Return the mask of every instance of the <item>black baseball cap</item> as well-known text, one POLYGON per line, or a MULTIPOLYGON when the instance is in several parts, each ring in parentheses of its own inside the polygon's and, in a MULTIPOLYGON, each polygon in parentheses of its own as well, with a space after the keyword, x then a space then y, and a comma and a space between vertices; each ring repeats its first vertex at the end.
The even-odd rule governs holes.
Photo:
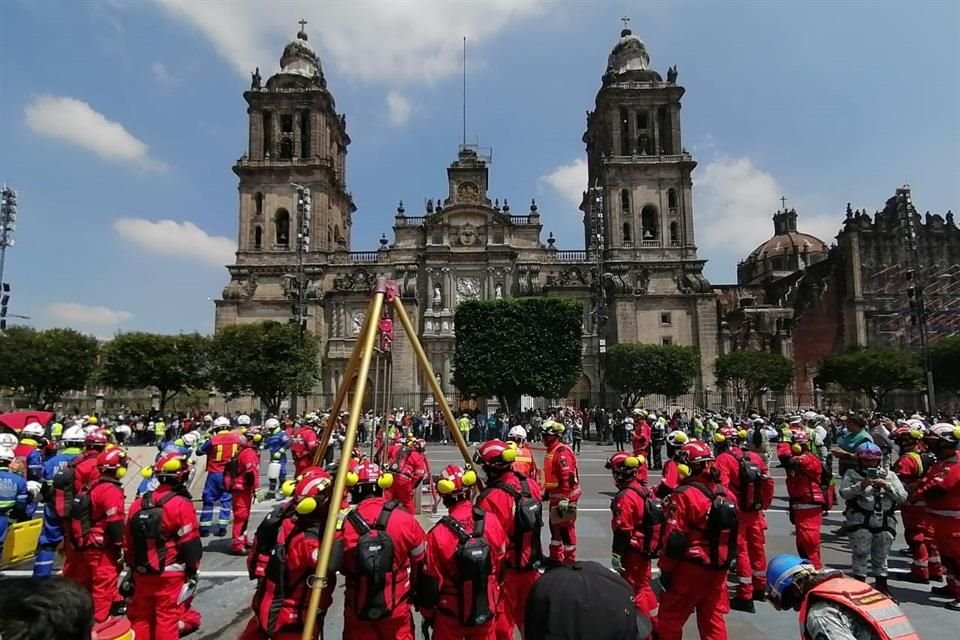
POLYGON ((651 620, 636 610, 633 590, 623 578, 608 568, 596 562, 578 562, 572 565, 557 566, 547 570, 532 588, 527 600, 524 636, 526 640, 643 640, 650 636, 652 629, 651 620))

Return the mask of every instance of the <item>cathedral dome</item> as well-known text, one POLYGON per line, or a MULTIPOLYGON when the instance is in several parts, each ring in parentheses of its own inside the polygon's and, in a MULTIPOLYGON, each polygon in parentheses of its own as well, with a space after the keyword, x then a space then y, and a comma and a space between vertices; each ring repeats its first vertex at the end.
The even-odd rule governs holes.
POLYGON ((797 214, 796 209, 777 211, 773 217, 775 230, 775 234, 752 251, 749 255, 738 267, 738 280, 741 285, 753 284, 782 277, 803 269, 826 258, 829 250, 826 244, 815 236, 797 231, 797 214))
POLYGON ((295 39, 288 43, 284 49, 280 62, 282 74, 294 74, 312 78, 322 75, 319 58, 308 41, 308 36, 302 29, 295 39))
POLYGON ((618 79, 645 81, 662 81, 661 76, 655 71, 649 69, 650 59, 643 41, 626 28, 621 31, 621 36, 609 55, 606 76, 618 79))

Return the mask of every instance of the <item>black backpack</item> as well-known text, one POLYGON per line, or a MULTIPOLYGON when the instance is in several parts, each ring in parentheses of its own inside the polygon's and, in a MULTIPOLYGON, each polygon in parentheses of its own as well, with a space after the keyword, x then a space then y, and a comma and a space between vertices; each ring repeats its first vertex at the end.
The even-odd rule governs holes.
POLYGON ((652 492, 645 493, 633 485, 629 485, 628 489, 633 491, 644 500, 644 515, 640 528, 644 537, 644 546, 642 552, 647 558, 656 558, 660 556, 662 539, 661 534, 662 526, 667 521, 662 501, 652 492))
POLYGON ((236 480, 239 474, 239 455, 236 455, 227 462, 224 467, 223 478, 223 483, 224 487, 227 491, 231 491, 236 480))
POLYGON ((542 502, 533 498, 530 492, 527 479, 521 474, 516 474, 521 484, 521 490, 517 491, 515 487, 503 482, 494 483, 491 487, 501 489, 510 495, 515 501, 514 535, 511 541, 515 550, 515 556, 513 568, 520 570, 529 570, 537 568, 541 565, 543 558, 541 535, 543 524, 542 502), (528 544, 531 548, 530 559, 527 563, 522 563, 522 551, 528 544))
POLYGON ((292 504, 285 503, 275 506, 258 526, 254 535, 253 546, 247 560, 248 576, 252 580, 264 577, 266 573, 267 565, 275 547, 281 526, 284 520, 294 512, 292 504))
POLYGON ((717 569, 727 569, 736 557, 736 550, 738 527, 737 507, 735 503, 727 497, 723 491, 714 493, 706 485, 699 483, 692 483, 687 485, 695 488, 711 500, 711 506, 708 512, 704 532, 709 545, 710 559, 710 567, 717 569), (723 535, 727 534, 728 553, 725 560, 721 561, 720 556, 720 547, 723 535))
POLYGON ((765 477, 760 467, 747 455, 742 452, 738 455, 732 454, 737 459, 739 467, 739 475, 738 500, 741 511, 763 511, 763 489, 765 477))
POLYGON ((163 573, 166 566, 166 540, 162 530, 162 522, 163 508, 166 503, 178 494, 173 491, 164 496, 157 502, 153 503, 153 492, 149 491, 142 497, 141 508, 129 522, 133 544, 133 567, 138 573, 152 575, 159 575, 163 573))
POLYGON ((386 531, 389 519, 395 509, 399 507, 399 502, 392 500, 385 504, 372 528, 356 510, 351 510, 346 518, 360 534, 356 552, 356 570, 358 582, 357 598, 354 604, 354 609, 360 620, 375 621, 389 617, 398 604, 396 600, 396 575, 394 571, 395 552, 393 542, 386 531))
POLYGON ((455 583, 459 597, 461 624, 468 626, 476 626, 484 624, 492 619, 494 614, 492 608, 497 604, 489 600, 489 584, 494 572, 492 550, 483 536, 485 525, 485 512, 474 507, 473 514, 473 532, 468 534, 458 521, 449 516, 444 516, 439 522, 451 529, 458 537, 459 543, 454 553, 454 558, 458 574, 455 583))
POLYGON ((75 496, 74 485, 76 474, 76 467, 81 460, 81 456, 77 455, 55 473, 51 481, 52 489, 51 500, 54 512, 61 518, 66 518, 70 516, 73 502, 75 496))

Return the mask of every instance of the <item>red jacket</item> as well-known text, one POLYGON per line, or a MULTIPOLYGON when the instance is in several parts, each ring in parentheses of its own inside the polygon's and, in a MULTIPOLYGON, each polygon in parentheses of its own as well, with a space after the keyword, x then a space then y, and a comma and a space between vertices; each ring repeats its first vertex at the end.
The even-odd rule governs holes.
POLYGON ((417 486, 427 477, 427 464, 425 456, 421 452, 406 446, 401 446, 393 458, 391 458, 388 466, 394 475, 396 480, 411 482, 417 486))
POLYGON ((635 424, 631 439, 632 439, 633 454, 642 454, 646 456, 651 440, 651 426, 643 419, 639 419, 635 424))
MULTIPOLYGON (((695 482, 702 485, 712 493, 724 495, 733 500, 721 485, 698 476, 689 478, 672 493, 669 500, 667 520, 663 528, 663 537, 666 553, 659 559, 658 564, 662 571, 671 571, 680 561, 690 561, 706 566, 711 566, 711 544, 705 528, 712 505, 712 500, 692 484, 695 482), (685 546, 676 552, 671 552, 672 540, 685 539, 685 546)), ((724 564, 732 559, 731 551, 735 554, 735 537, 730 535, 731 531, 723 531, 719 538, 717 559, 724 564)))
MULTIPOLYGON (((166 574, 187 572, 194 573, 199 569, 202 546, 200 542, 198 517, 190 498, 183 494, 178 494, 167 501, 163 506, 161 526, 166 554, 166 574)), ((135 562, 137 556, 130 524, 142 509, 143 496, 135 500, 131 507, 124 538, 124 552, 128 562, 135 562)), ((154 504, 158 503, 162 498, 174 490, 168 485, 162 483, 153 493, 154 504)))
MULTIPOLYGON (((392 618, 408 617, 411 582, 420 572, 426 554, 426 534, 415 518, 402 508, 395 508, 390 514, 385 530, 393 545, 393 584, 388 586, 387 605, 392 607, 392 618)), ((357 546, 362 533, 344 513, 339 526, 344 555, 341 570, 346 579, 345 606, 357 610, 359 604, 358 599, 366 598, 366 594, 358 593, 362 587, 357 575, 357 546)), ((384 497, 369 497, 356 505, 353 510, 373 529, 387 502, 384 497)))
MULTIPOLYGON (((455 532, 441 521, 436 524, 427 535, 426 563, 424 567, 424 575, 436 581, 439 594, 436 609, 461 620, 460 603, 460 593, 457 585, 458 575, 455 553, 459 540, 455 532)), ((490 548, 493 572, 488 583, 488 598, 491 608, 495 608, 500 596, 500 587, 499 580, 504 568, 507 540, 506 535, 495 516, 486 515, 483 536, 490 548)), ((469 533, 474 531, 473 514, 473 504, 468 500, 462 500, 449 508, 449 516, 456 520, 469 533)), ((432 611, 426 611, 426 617, 432 617, 432 611)))
POLYGON ((95 450, 86 450, 77 457, 74 472, 74 488, 75 494, 85 490, 89 490, 90 486, 99 479, 100 473, 97 464, 97 458, 100 452, 95 450))
POLYGON ((720 475, 720 483, 728 489, 728 493, 738 504, 742 495, 742 489, 740 475, 740 458, 744 457, 756 465, 765 476, 762 489, 763 509, 768 509, 773 499, 775 488, 775 481, 769 474, 768 466, 762 456, 755 452, 742 450, 738 447, 734 447, 717 455, 715 463, 720 475))
POLYGON ((669 459, 664 463, 661 480, 660 484, 656 487, 656 495, 662 499, 665 498, 673 492, 680 485, 680 478, 678 470, 678 464, 674 459, 669 459))
POLYGON ((206 467, 208 473, 223 473, 227 463, 237 455, 244 443, 244 439, 238 434, 230 432, 213 436, 201 446, 200 453, 207 456, 206 467))
POLYGON ((582 494, 579 479, 577 458, 569 446, 557 440, 547 449, 544 460, 544 493, 549 498, 551 505, 557 504, 560 500, 565 498, 571 501, 578 501, 582 494))
POLYGON ((254 492, 259 489, 260 463, 260 451, 253 446, 246 445, 239 452, 237 459, 237 475, 232 480, 232 485, 228 488, 233 493, 239 493, 254 492))
POLYGON ((814 506, 821 506, 826 502, 820 483, 822 468, 820 460, 811 452, 806 451, 798 455, 792 456, 787 467, 786 485, 790 501, 791 508, 810 508, 814 506))
POLYGON ((125 496, 120 481, 113 478, 101 478, 92 484, 89 493, 89 506, 88 517, 84 519, 70 519, 71 539, 78 549, 85 549, 89 547, 102 548, 119 553, 123 546, 124 526, 125 496))
MULTIPOLYGON (((487 489, 477 498, 477 506, 496 518, 508 538, 506 565, 511 568, 526 567, 530 563, 533 543, 529 538, 531 533, 517 535, 515 517, 517 500, 505 490, 496 486, 499 482, 514 488, 518 493, 522 491, 522 483, 519 475, 513 471, 507 471, 495 480, 490 482, 487 489)), ((525 478, 530 497, 537 501, 542 501, 542 493, 538 484, 532 478, 525 478)))
MULTIPOLYGON (((640 480, 635 479, 615 495, 611 503, 613 540, 612 549, 613 553, 621 556, 627 553, 636 553, 643 554, 648 547, 643 528, 646 500, 651 492, 640 480)), ((654 544, 659 541, 649 541, 654 544)))
POLYGON ((927 512, 935 516, 960 518, 960 453, 955 452, 948 458, 937 462, 929 471, 915 490, 911 498, 925 500, 927 505, 927 512))
POLYGON ((290 448, 291 454, 295 460, 308 457, 312 457, 319 445, 319 440, 317 434, 312 428, 306 427, 302 427, 295 431, 292 437, 292 443, 290 448))

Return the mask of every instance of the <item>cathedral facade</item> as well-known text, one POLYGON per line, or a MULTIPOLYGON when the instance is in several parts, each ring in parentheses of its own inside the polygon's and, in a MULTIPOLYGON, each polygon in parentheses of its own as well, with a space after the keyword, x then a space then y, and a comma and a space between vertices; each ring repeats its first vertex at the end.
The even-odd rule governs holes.
MULTIPOLYGON (((643 42, 626 28, 613 48, 584 135, 590 180, 583 186, 584 246, 569 251, 556 247, 552 235, 543 239, 541 213, 533 200, 513 210, 507 198, 491 197, 490 157, 474 146, 461 146, 448 168, 446 197, 426 201, 422 212, 397 207, 391 240, 385 234, 376 250, 354 251, 350 232, 357 209, 345 181, 347 146, 346 118, 337 113, 317 56, 303 31, 283 51, 280 71, 263 82, 258 69, 244 95, 249 116, 249 149, 233 168, 239 179, 239 230, 236 262, 228 267, 231 279, 216 302, 216 328, 246 322, 291 320, 290 275, 298 271, 306 277, 306 329, 320 337, 322 374, 314 395, 318 407, 335 392, 362 325, 372 283, 379 277, 393 279, 444 391, 455 398, 452 367, 456 332, 454 312, 461 301, 539 295, 572 297, 583 302, 583 374, 568 400, 579 405, 599 403, 602 373, 600 354, 608 345, 633 342, 691 345, 700 349, 702 364, 697 391, 713 384, 713 365, 717 352, 717 308, 695 244, 691 173, 697 164, 682 145, 680 111, 683 90, 672 67, 665 80, 652 68, 643 42), (312 205, 308 221, 298 216, 295 185, 311 189, 312 205), (300 227, 305 224, 310 241, 297 252, 300 227)), ((398 323, 392 358, 394 403, 417 407, 429 391, 398 323)))

